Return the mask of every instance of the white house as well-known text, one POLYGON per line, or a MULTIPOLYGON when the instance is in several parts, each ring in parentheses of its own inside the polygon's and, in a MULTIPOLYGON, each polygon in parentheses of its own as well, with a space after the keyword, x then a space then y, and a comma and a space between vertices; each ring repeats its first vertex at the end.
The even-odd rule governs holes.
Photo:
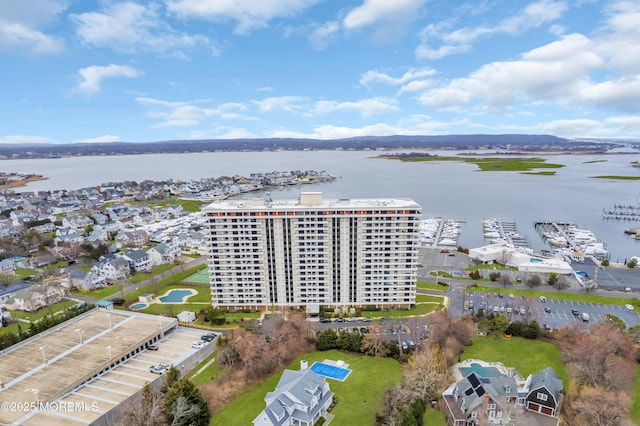
POLYGON ((322 417, 326 416, 329 407, 333 401, 333 396, 326 379, 308 369, 297 371, 285 369, 274 391, 269 393, 265 396, 266 407, 253 421, 254 426, 296 425, 303 426, 312 426, 322 417))
POLYGON ((153 266, 164 264, 169 264, 175 262, 176 258, 180 253, 180 249, 172 244, 159 244, 154 247, 150 248, 147 252, 151 259, 153 266))
POLYGON ((139 272, 147 272, 151 271, 152 267, 152 262, 150 256, 144 250, 138 249, 140 250, 133 250, 126 253, 125 257, 129 262, 134 271, 139 272))
POLYGON ((52 285, 38 284, 19 291, 14 294, 13 298, 8 300, 6 303, 7 308, 13 310, 17 310, 29 312, 34 312, 51 304, 61 301, 65 292, 62 288, 52 285))

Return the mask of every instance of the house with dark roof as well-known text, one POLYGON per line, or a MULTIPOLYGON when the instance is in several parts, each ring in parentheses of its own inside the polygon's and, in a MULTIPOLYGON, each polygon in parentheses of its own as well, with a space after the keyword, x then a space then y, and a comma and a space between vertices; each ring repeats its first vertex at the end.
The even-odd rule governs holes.
POLYGON ((150 256, 142 249, 135 250, 129 251, 123 257, 129 261, 132 269, 137 272, 147 272, 151 271, 152 267, 152 262, 150 256))
POLYGON ((299 370, 284 370, 274 392, 268 392, 265 398, 266 407, 253 421, 253 426, 274 426, 289 425, 312 426, 322 417, 327 416, 327 411, 333 400, 333 395, 326 380, 309 369, 299 370))
POLYGON ((548 367, 543 370, 528 377, 526 381, 521 377, 512 368, 509 375, 496 369, 488 369, 499 373, 483 375, 479 372, 473 371, 452 385, 443 392, 443 397, 447 410, 446 414, 452 426, 473 426, 481 424, 518 424, 518 412, 525 410, 530 413, 529 416, 542 415, 538 417, 530 417, 527 424, 538 424, 542 425, 557 424, 562 399, 561 392, 563 387, 562 381, 552 368, 548 367))
POLYGON ((562 381, 552 368, 548 367, 539 372, 529 376, 524 388, 528 390, 525 402, 526 408, 531 411, 554 417, 558 414, 561 401, 561 392, 563 388, 562 381))

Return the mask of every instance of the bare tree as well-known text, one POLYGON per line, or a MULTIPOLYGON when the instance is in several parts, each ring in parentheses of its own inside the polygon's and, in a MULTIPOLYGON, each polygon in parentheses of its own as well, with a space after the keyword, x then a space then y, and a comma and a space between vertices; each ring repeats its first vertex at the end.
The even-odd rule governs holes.
POLYGON ((505 286, 512 285, 512 281, 509 275, 505 274, 503 274, 498 278, 498 282, 499 282, 503 285, 503 289, 507 287, 505 286))
POLYGON ((445 356, 439 345, 423 345, 420 349, 415 352, 407 367, 405 374, 405 386, 413 392, 414 397, 427 401, 433 399, 450 379, 450 374, 445 356))
POLYGON ((525 285, 530 289, 536 288, 540 286, 542 282, 541 278, 537 275, 532 275, 526 280, 525 285))
POLYGON ((565 278, 561 277, 561 279, 560 277, 555 285, 556 290, 559 292, 563 290, 567 289, 571 286, 570 285, 566 280, 565 278))
POLYGON ((377 333, 377 328, 376 331, 366 335, 363 340, 362 349, 364 353, 370 356, 379 357, 377 356, 384 357, 389 354, 389 349, 387 345, 387 341, 386 336, 382 333, 377 333))
POLYGON ((165 424, 164 417, 164 394, 154 391, 147 385, 142 389, 141 400, 130 404, 129 408, 125 411, 123 422, 123 426, 160 426, 165 424))
POLYGON ((575 399, 571 405, 572 416, 567 416, 572 425, 615 426, 629 424, 627 416, 628 408, 630 401, 629 395, 621 391, 615 392, 602 386, 590 386, 582 389, 580 395, 575 399))

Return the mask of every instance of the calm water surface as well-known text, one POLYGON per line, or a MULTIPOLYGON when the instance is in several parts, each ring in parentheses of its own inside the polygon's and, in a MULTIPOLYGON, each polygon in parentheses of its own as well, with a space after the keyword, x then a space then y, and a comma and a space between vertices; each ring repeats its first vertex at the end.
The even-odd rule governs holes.
MULTIPOLYGON (((362 198, 410 197, 422 205, 424 217, 438 216, 466 221, 460 240, 461 245, 472 247, 484 244, 481 225, 482 219, 495 218, 516 222, 520 233, 528 237, 534 248, 545 248, 533 227, 533 221, 542 219, 572 221, 591 230, 608 246, 612 262, 640 254, 640 242, 624 235, 623 229, 634 226, 640 226, 640 222, 602 221, 602 209, 617 203, 638 203, 640 192, 639 181, 616 181, 589 178, 596 175, 640 175, 640 169, 631 168, 630 162, 638 160, 637 155, 584 156, 580 155, 546 156, 547 161, 567 165, 554 176, 525 175, 513 172, 478 172, 475 165, 451 162, 411 163, 370 158, 377 154, 372 152, 324 151, 286 152, 251 152, 141 155, 135 156, 81 157, 54 159, 0 161, 1 171, 43 174, 49 180, 32 183, 22 190, 29 191, 63 189, 76 189, 112 181, 177 179, 182 180, 248 174, 256 172, 321 169, 339 177, 338 181, 303 187, 304 190, 322 191, 326 198, 362 198), (587 163, 602 158, 605 162, 587 163)), ((272 198, 297 198, 300 188, 290 188, 271 193, 272 198)))

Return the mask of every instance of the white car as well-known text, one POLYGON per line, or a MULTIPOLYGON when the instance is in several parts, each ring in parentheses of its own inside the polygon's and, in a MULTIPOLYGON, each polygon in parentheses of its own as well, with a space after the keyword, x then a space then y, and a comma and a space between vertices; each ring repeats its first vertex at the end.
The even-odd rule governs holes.
POLYGON ((625 305, 628 310, 634 310, 634 306, 630 304, 627 304, 625 305))
POLYGON ((191 347, 195 349, 200 349, 204 347, 206 343, 207 342, 201 341, 196 341, 198 342, 193 342, 191 343, 191 347))

